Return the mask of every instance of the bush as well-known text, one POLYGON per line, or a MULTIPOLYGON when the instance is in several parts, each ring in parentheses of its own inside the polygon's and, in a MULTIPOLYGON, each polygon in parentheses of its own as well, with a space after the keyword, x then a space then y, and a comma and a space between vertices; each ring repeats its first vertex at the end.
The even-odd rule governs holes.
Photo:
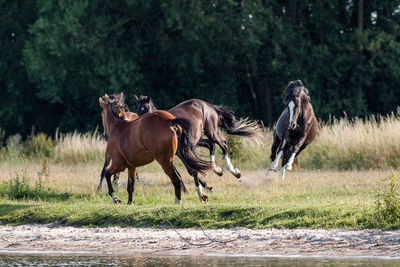
POLYGON ((24 151, 27 156, 48 157, 52 156, 52 155, 54 148, 53 140, 45 134, 44 133, 40 133, 32 137, 32 139, 27 142, 24 151))
POLYGON ((396 174, 393 172, 390 176, 382 181, 390 181, 389 190, 386 192, 381 193, 377 196, 375 212, 374 216, 377 221, 381 226, 386 227, 387 225, 400 224, 400 194, 398 188, 398 182, 396 174))

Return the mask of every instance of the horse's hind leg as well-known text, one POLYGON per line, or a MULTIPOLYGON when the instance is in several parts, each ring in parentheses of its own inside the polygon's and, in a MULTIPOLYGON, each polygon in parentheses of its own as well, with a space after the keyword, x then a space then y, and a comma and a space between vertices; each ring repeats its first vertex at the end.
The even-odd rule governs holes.
POLYGON ((160 164, 162 167, 164 171, 169 177, 174 187, 175 191, 175 199, 174 203, 177 204, 181 204, 181 192, 182 188, 185 192, 186 190, 183 183, 183 182, 179 173, 173 163, 174 162, 166 162, 158 160, 157 160, 160 164))
POLYGON ((216 165, 215 160, 215 142, 209 139, 201 139, 198 143, 199 146, 205 147, 209 149, 210 153, 210 161, 213 167, 213 171, 219 176, 221 176, 223 175, 223 171, 220 167, 216 165))
POLYGON ((104 163, 104 165, 101 172, 99 184, 97 188, 97 192, 100 192, 102 187, 102 183, 105 176, 106 169, 107 165, 108 167, 109 161, 106 159, 104 163))
POLYGON ((132 205, 132 195, 134 190, 136 174, 136 168, 130 167, 128 169, 128 183, 127 187, 128 195, 128 205, 132 205))
POLYGON ((215 133, 210 134, 210 136, 207 135, 211 141, 213 141, 218 144, 222 151, 224 155, 225 162, 228 169, 235 177, 239 179, 241 176, 239 169, 234 167, 229 157, 228 152, 228 148, 227 141, 222 137, 215 131, 213 132, 215 133))

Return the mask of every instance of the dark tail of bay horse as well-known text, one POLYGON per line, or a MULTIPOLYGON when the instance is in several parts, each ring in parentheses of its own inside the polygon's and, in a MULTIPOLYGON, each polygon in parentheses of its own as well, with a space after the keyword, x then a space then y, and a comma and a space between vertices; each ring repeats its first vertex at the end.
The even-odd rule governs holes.
POLYGON ((235 135, 247 137, 256 137, 258 138, 261 132, 261 128, 258 125, 257 121, 252 121, 245 119, 236 120, 233 111, 227 109, 221 106, 213 105, 218 114, 220 122, 220 126, 230 135, 235 135))
POLYGON ((177 156, 181 159, 185 166, 189 171, 189 172, 193 173, 193 171, 204 174, 204 171, 212 169, 211 162, 202 160, 196 155, 195 151, 195 147, 196 143, 193 137, 191 129, 191 125, 189 121, 185 119, 181 118, 177 118, 172 121, 172 125, 176 127, 176 126, 180 126, 181 130, 177 129, 178 139, 178 145, 177 156))

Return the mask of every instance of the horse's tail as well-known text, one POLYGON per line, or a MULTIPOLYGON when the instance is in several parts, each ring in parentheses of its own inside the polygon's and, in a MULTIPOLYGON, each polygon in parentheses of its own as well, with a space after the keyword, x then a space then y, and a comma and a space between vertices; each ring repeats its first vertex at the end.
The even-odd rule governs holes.
POLYGON ((254 138, 257 142, 261 142, 261 138, 262 128, 259 126, 258 121, 253 121, 248 119, 248 118, 237 120, 234 115, 233 111, 227 109, 222 106, 212 105, 218 114, 219 118, 219 124, 228 134, 232 135, 236 135, 246 137, 254 138))
POLYGON ((192 127, 189 121, 185 119, 181 118, 176 118, 172 120, 172 125, 181 127, 177 130, 178 138, 178 145, 177 154, 179 158, 180 158, 191 175, 194 170, 204 175, 204 171, 212 169, 212 165, 209 161, 205 161, 199 158, 195 152, 196 143, 192 134, 192 127))

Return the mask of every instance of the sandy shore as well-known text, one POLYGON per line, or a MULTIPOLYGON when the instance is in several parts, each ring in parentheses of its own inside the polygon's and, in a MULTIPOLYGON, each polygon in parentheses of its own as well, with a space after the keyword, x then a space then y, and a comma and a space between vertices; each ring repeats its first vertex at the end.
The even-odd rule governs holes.
POLYGON ((174 229, 126 228, 113 227, 105 228, 90 228, 64 227, 48 225, 25 225, 21 226, 0 226, 0 250, 4 252, 35 250, 99 253, 136 254, 140 253, 145 254, 149 253, 159 255, 204 255, 227 254, 252 255, 276 255, 351 256, 381 256, 400 257, 400 231, 362 230, 313 230, 309 229, 289 230, 268 229, 254 230, 241 228, 226 230, 205 230, 206 236, 201 230, 187 229, 177 229, 182 236, 181 238, 174 229))

